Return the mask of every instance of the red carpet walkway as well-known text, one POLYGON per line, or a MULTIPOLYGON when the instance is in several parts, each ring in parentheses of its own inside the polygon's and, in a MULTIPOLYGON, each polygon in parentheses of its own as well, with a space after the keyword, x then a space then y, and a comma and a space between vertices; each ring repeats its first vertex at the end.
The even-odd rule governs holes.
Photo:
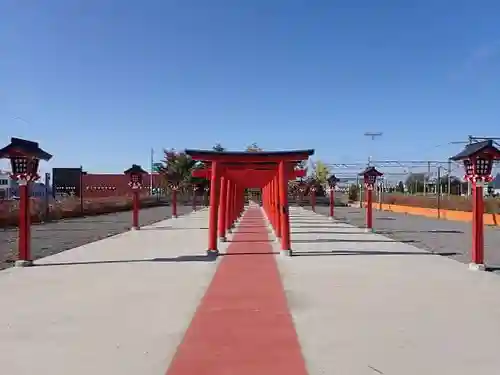
POLYGON ((228 254, 223 259, 188 329, 166 374, 171 375, 306 375, 307 373, 294 326, 288 310, 286 298, 272 250, 263 216, 259 208, 250 208, 245 214, 228 250, 228 254))

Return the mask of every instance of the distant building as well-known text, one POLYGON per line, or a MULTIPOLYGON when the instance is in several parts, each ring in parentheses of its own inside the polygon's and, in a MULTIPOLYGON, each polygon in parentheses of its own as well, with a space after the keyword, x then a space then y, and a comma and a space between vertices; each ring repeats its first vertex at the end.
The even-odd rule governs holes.
MULTIPOLYGON (((0 199, 16 199, 19 195, 19 186, 17 182, 10 177, 10 172, 4 171, 0 171, 0 199)), ((44 197, 47 193, 51 195, 51 191, 50 187, 46 187, 44 183, 38 182, 30 184, 30 193, 29 191, 31 197, 36 197, 40 198, 44 197)))
POLYGON ((11 194, 12 180, 11 180, 9 172, 5 171, 0 171, 0 199, 9 199, 11 194))
MULTIPOLYGON (((118 174, 94 174, 85 172, 80 168, 54 168, 52 174, 52 190, 56 196, 72 195, 80 197, 82 192, 85 198, 123 196, 131 194, 131 190, 128 184, 130 179, 122 173, 118 174)), ((143 192, 150 192, 151 174, 144 174, 143 179, 143 192)), ((152 177, 153 183, 153 189, 158 189, 161 185, 161 179, 159 173, 153 173, 152 177)))
POLYGON ((493 179, 490 185, 492 192, 492 194, 496 196, 500 195, 500 173, 497 173, 495 177, 493 179))
MULTIPOLYGON (((122 196, 131 194, 131 190, 128 184, 129 182, 129 178, 123 174, 89 174, 89 173, 82 176, 83 193, 85 197, 99 197, 122 196)), ((143 186, 142 190, 145 192, 150 191, 151 178, 151 174, 143 174, 143 186)), ((161 185, 161 179, 159 174, 154 173, 152 176, 153 189, 158 189, 161 185)))

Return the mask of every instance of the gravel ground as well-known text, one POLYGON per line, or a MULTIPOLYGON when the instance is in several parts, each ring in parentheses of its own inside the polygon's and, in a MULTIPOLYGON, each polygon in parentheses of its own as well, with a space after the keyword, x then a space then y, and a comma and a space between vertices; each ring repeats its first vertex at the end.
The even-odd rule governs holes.
MULTIPOLYGON (((31 230, 32 238, 31 250, 33 259, 37 259, 54 254, 95 241, 127 231, 131 226, 131 211, 127 211, 111 214, 62 220, 45 224, 33 225, 31 230)), ((12 266, 17 256, 17 245, 18 233, 17 229, 0 229, 0 270, 12 266)), ((140 210, 140 225, 148 225, 171 217, 171 206, 162 206, 144 209, 140 210)), ((191 205, 187 206, 178 206, 178 215, 183 215, 191 212, 191 205)))
MULTIPOLYGON (((469 263, 471 258, 470 252, 472 241, 472 228, 471 223, 433 219, 420 216, 380 211, 374 210, 374 229, 378 233, 399 241, 409 241, 413 245, 426 250, 439 253, 458 253, 449 257, 464 263, 469 263)), ((496 271, 500 270, 500 228, 485 226, 485 262, 489 269, 496 271)), ((365 225, 364 209, 349 207, 335 207, 335 218, 361 228, 365 225)), ((325 215, 329 215, 329 207, 317 207, 315 212, 325 215)))

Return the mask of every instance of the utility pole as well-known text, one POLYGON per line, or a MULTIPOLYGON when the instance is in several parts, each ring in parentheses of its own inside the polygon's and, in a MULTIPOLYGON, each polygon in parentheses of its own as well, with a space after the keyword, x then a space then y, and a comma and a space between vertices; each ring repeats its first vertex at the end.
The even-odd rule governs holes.
POLYGON ((429 160, 427 163, 427 174, 428 175, 424 176, 424 188, 423 195, 426 196, 427 194, 428 180, 430 179, 431 171, 431 164, 429 160))
POLYGON ((45 187, 44 206, 44 220, 47 221, 50 213, 49 198, 49 189, 50 179, 50 175, 49 173, 45 173, 45 179, 44 183, 45 187))
POLYGON ((440 219, 440 215, 441 199, 441 166, 438 166, 437 177, 437 183, 438 185, 436 190, 437 198, 437 203, 438 219, 440 219))
MULTIPOLYGON (((380 137, 384 134, 381 132, 365 132, 363 136, 370 137, 373 142, 377 137, 380 137)), ((368 158, 368 166, 371 166, 372 160, 373 155, 369 155, 368 158)))
POLYGON ((447 186, 447 195, 450 196, 451 194, 451 159, 449 159, 448 162, 448 169, 447 186))
POLYGON ((87 172, 83 170, 83 166, 81 164, 80 169, 79 189, 80 199, 80 211, 82 215, 84 212, 84 185, 83 181, 84 177, 83 176, 87 174, 87 172))
POLYGON ((154 150, 155 149, 151 148, 150 153, 150 194, 152 197, 154 189, 153 186, 153 181, 154 163, 154 150))

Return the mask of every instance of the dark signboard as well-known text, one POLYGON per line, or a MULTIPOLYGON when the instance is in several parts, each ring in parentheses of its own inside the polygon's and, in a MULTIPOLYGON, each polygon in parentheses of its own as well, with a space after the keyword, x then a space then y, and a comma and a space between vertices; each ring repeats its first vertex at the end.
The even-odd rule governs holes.
POLYGON ((80 196, 80 189, 81 175, 82 171, 81 168, 53 168, 52 173, 52 182, 53 194, 60 195, 73 195, 80 196))

